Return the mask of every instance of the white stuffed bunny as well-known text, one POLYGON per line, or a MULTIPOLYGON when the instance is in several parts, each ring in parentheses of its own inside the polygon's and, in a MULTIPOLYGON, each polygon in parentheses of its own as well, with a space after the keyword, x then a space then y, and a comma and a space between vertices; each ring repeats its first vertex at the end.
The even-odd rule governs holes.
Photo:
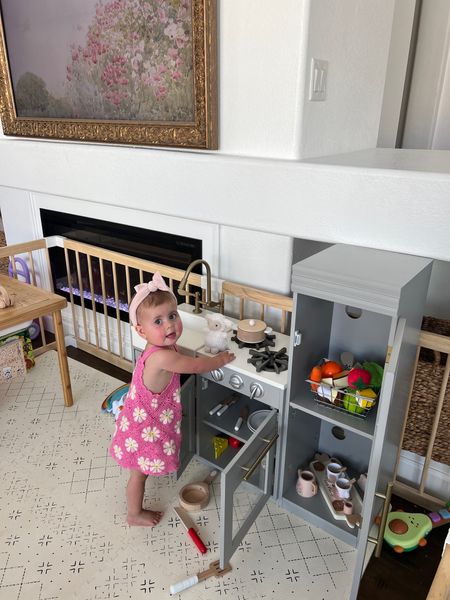
POLYGON ((204 348, 206 352, 216 354, 229 348, 228 341, 228 334, 232 329, 232 322, 224 317, 222 314, 216 313, 218 314, 210 314, 206 316, 208 328, 205 338, 205 344, 204 348))

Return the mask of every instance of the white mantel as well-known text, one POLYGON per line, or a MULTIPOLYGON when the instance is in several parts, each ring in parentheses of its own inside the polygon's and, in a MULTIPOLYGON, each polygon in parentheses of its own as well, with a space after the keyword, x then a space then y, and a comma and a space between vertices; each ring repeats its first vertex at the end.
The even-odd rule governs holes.
POLYGON ((16 140, 0 141, 1 184, 0 211, 8 211, 8 188, 16 188, 12 209, 22 211, 20 204, 26 205, 30 199, 29 191, 76 199, 104 205, 117 206, 181 218, 306 239, 366 246, 450 261, 450 152, 376 149, 307 162, 246 158, 221 155, 88 145, 16 140))

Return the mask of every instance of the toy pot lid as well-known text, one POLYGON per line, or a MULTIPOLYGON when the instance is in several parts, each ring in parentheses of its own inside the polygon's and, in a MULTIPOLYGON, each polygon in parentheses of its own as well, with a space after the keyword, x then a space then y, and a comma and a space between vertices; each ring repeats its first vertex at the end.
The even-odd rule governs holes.
POLYGON ((247 343, 258 343, 264 341, 267 327, 266 323, 264 321, 255 319, 245 319, 238 322, 237 334, 236 335, 239 341, 247 343))

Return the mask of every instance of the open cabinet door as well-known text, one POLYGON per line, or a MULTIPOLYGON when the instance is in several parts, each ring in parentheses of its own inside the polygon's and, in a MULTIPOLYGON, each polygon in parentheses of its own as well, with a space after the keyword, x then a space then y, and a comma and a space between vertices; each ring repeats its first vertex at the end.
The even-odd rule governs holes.
POLYGON ((392 350, 384 371, 376 426, 377 432, 372 450, 365 492, 362 525, 359 538, 351 596, 351 600, 356 600, 360 581, 363 571, 367 548, 367 542, 379 545, 383 544, 384 525, 389 509, 391 484, 397 456, 397 449, 396 442, 399 438, 399 430, 402 426, 409 387, 402 379, 401 372, 408 362, 404 358, 406 323, 406 319, 400 317, 397 323, 392 350), (372 531, 377 529, 374 525, 375 519, 381 513, 382 519, 377 538, 369 537, 372 531))
POLYGON ((224 568, 251 527, 272 493, 275 465, 275 448, 278 437, 278 411, 272 410, 242 449, 221 473, 220 539, 220 567, 224 568))
POLYGON ((180 453, 180 466, 177 472, 177 478, 179 478, 187 466, 194 455, 195 451, 195 394, 196 386, 195 375, 190 375, 186 380, 182 380, 181 389, 182 418, 181 427, 182 439, 180 453))

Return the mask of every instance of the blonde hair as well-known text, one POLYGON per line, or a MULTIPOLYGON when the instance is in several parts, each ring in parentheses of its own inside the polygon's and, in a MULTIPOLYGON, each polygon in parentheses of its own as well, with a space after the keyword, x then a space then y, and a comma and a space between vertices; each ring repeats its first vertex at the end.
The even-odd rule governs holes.
POLYGON ((145 309, 158 306, 163 304, 167 302, 173 302, 176 306, 176 300, 171 292, 167 291, 160 290, 156 290, 146 296, 138 306, 136 310, 136 321, 139 325, 142 313, 145 309))

